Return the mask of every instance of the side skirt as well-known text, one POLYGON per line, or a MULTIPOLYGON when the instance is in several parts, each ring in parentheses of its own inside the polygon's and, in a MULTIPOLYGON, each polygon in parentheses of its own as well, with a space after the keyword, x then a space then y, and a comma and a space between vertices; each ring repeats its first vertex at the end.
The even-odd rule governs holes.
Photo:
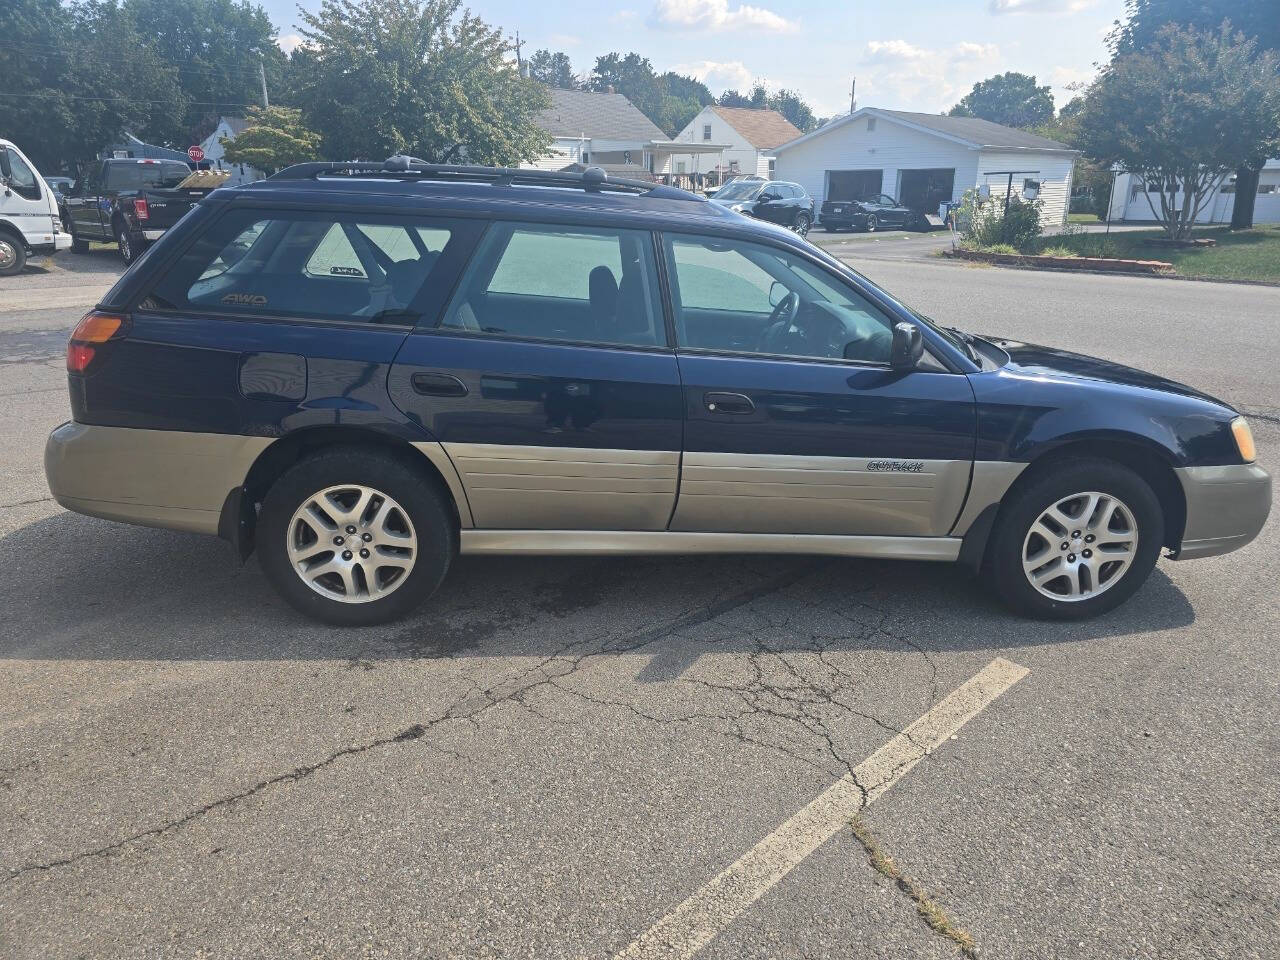
POLYGON ((646 531, 544 530, 487 530, 465 529, 460 532, 460 553, 474 555, 547 554, 596 556, 654 554, 802 554, 914 560, 954 561, 959 557, 962 539, 946 537, 912 537, 646 531))

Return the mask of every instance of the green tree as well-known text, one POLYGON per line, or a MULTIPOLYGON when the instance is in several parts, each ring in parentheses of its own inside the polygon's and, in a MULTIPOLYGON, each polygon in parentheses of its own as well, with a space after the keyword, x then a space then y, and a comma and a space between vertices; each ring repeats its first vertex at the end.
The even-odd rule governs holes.
POLYGON ((1054 102, 1049 86, 1037 86, 1036 77, 1016 72, 1008 72, 978 82, 966 96, 949 111, 950 116, 975 117, 1017 128, 1033 127, 1051 120, 1054 115, 1054 102))
POLYGON ((1203 31, 1167 25, 1142 49, 1116 55, 1090 89, 1080 120, 1080 142, 1090 157, 1106 165, 1116 163, 1142 179, 1148 188, 1144 193, 1154 216, 1172 240, 1188 237, 1198 215, 1217 188, 1242 157, 1264 156, 1280 148, 1280 86, 1276 82, 1280 56, 1273 51, 1259 52, 1255 41, 1227 30, 1203 31))
MULTIPOLYGON (((664 95, 650 61, 635 53, 622 54, 610 53, 598 58, 588 82, 590 89, 600 92, 612 90, 623 95, 655 124, 662 126, 664 102, 664 95)), ((675 131, 667 130, 669 134, 675 131)))
MULTIPOLYGON (((1219 29, 1226 20, 1233 29, 1256 41, 1260 50, 1280 50, 1280 20, 1274 0, 1126 0, 1127 19, 1108 38, 1116 55, 1143 49, 1154 43, 1162 27, 1172 24, 1203 29, 1219 29)), ((1236 189, 1231 229, 1245 229, 1253 226, 1255 204, 1260 173, 1266 157, 1259 159, 1256 150, 1251 156, 1242 160, 1236 170, 1236 189)))
POLYGON ((228 163, 249 165, 270 174, 292 164, 318 159, 320 136, 303 124, 300 110, 286 107, 251 107, 247 112, 248 125, 233 141, 223 138, 224 158, 228 163))
POLYGON ((705 84, 695 78, 671 72, 666 72, 657 78, 663 97, 662 115, 660 121, 655 121, 668 135, 673 136, 682 129, 707 105, 714 102, 714 98, 705 84))
POLYGON ((316 14, 300 10, 301 32, 309 49, 297 64, 299 101, 306 124, 321 134, 324 155, 332 158, 377 159, 405 152, 429 161, 513 165, 540 155, 551 141, 536 124, 536 113, 550 104, 542 84, 520 75, 501 32, 462 8, 460 0, 324 0, 316 14))
MULTIPOLYGON (((283 76, 288 60, 275 42, 276 30, 264 8, 243 0, 121 0, 123 8, 148 35, 148 41, 162 61, 173 66, 177 75, 177 88, 187 105, 182 110, 171 109, 153 117, 138 134, 146 138, 184 147, 210 133, 221 114, 242 116, 248 105, 261 103, 261 69, 269 89, 283 93, 283 76)), ((125 48, 114 50, 115 58, 131 55, 125 48)))
POLYGON ((178 83, 178 69, 165 63, 154 47, 154 38, 140 28, 132 11, 110 0, 89 0, 64 6, 58 0, 6 0, 0 10, 0 130, 20 144, 42 171, 51 174, 92 157, 127 130, 144 136, 150 128, 165 126, 171 114, 184 112, 188 103, 178 83))
POLYGON ((528 59, 528 74, 531 78, 549 86, 566 89, 580 89, 581 83, 573 71, 571 62, 566 53, 540 49, 528 59))

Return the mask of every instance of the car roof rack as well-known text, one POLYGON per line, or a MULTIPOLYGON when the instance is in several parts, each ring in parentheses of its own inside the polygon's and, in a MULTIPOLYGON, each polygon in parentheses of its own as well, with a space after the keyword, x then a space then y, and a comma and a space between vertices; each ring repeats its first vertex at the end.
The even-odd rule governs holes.
POLYGON ((299 163, 283 169, 268 178, 275 181, 297 181, 342 176, 370 176, 410 181, 431 180, 441 182, 491 184, 497 186, 537 186, 578 189, 591 193, 612 192, 666 199, 701 200, 698 196, 673 187, 644 181, 611 177, 599 166, 591 166, 581 173, 467 165, 432 164, 413 157, 398 155, 384 161, 312 162, 299 163))

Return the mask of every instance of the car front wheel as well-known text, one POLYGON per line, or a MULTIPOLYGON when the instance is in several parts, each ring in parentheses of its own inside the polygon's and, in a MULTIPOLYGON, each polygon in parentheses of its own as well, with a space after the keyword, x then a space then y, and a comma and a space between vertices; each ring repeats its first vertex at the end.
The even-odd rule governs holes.
POLYGON ((868 215, 866 219, 864 227, 867 232, 875 232, 878 228, 879 224, 876 215, 868 215))
POLYGON ((16 275, 24 269, 26 261, 26 253, 22 243, 6 233, 0 233, 0 276, 16 275))
POLYGON ((797 214, 792 226, 793 231, 802 237, 806 237, 811 227, 812 223, 811 217, 806 213, 802 212, 797 214))
POLYGON ((1111 461, 1082 459, 1057 462, 1052 470, 1042 470, 1025 485, 1015 489, 1011 499, 1002 506, 989 557, 995 589, 1010 606, 1027 615, 1049 619, 1083 619, 1101 614, 1123 603, 1145 582, 1156 562, 1164 537, 1164 520, 1160 502, 1148 484, 1132 470, 1111 461))
POLYGON ((386 622, 406 615, 439 587, 457 551, 453 516, 433 484, 399 459, 379 452, 356 448, 338 448, 308 457, 289 469, 272 485, 262 505, 256 539, 264 572, 282 597, 305 615, 336 625, 361 626, 386 622))

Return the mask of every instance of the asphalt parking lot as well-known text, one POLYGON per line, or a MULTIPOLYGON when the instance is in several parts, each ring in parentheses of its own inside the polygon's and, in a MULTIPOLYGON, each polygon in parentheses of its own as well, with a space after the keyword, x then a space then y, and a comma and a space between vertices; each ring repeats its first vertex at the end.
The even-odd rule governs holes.
MULTIPOLYGON (((68 415, 62 356, 68 330, 118 275, 118 259, 105 249, 0 281, 0 472, 0 597, 0 957, 930 957, 1273 958, 1280 942, 1280 522, 1235 555, 1181 564, 1163 561, 1138 596, 1108 617, 1076 625, 1017 620, 958 567, 779 557, 596 559, 462 558, 439 596, 405 623, 355 631, 303 622, 268 589, 253 559, 242 567, 216 539, 111 524, 61 511, 48 497, 41 460, 45 435, 68 415)), ((910 304, 946 324, 1094 353, 1192 383, 1249 413, 1264 465, 1280 466, 1279 288, 1002 270, 903 257, 858 242, 837 252, 910 304)))

